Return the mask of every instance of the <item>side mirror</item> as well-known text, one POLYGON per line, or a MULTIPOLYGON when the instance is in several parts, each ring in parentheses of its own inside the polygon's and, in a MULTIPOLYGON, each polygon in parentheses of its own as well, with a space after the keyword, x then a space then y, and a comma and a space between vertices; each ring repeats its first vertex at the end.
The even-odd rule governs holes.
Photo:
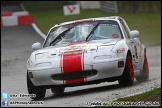
POLYGON ((37 42, 33 44, 32 47, 33 50, 37 50, 41 48, 41 43, 39 42, 37 42))
POLYGON ((130 36, 132 39, 139 36, 139 31, 137 30, 133 30, 131 31, 130 32, 130 36))

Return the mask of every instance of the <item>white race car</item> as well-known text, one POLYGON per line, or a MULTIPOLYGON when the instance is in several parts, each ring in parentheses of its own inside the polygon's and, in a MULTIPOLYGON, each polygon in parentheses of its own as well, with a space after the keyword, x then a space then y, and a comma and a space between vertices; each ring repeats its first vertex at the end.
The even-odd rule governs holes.
POLYGON ((137 81, 143 81, 149 79, 149 71, 147 59, 146 54, 146 47, 142 43, 139 38, 139 31, 135 30, 130 30, 127 24, 123 18, 116 16, 112 16, 110 17, 106 17, 92 18, 80 20, 66 22, 59 24, 57 24, 49 30, 47 37, 44 42, 42 46, 39 42, 33 44, 32 47, 35 51, 32 53, 27 62, 27 86, 29 94, 35 94, 36 96, 30 98, 35 99, 45 98, 46 89, 51 89, 52 93, 60 94, 64 92, 65 87, 79 86, 80 85, 95 84, 107 81, 118 81, 121 86, 133 85, 135 77, 137 81))

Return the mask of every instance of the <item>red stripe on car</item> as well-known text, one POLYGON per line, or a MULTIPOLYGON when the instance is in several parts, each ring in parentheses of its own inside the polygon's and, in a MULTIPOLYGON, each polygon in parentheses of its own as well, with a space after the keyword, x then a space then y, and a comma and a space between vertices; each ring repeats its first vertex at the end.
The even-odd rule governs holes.
MULTIPOLYGON (((61 72, 64 73, 78 72, 82 72, 84 69, 84 57, 83 50, 79 49, 81 50, 75 50, 67 51, 62 54, 61 61, 60 66, 61 64, 61 72)), ((83 82, 85 81, 85 78, 81 77, 83 78, 71 79, 69 79, 62 82, 65 84, 71 84, 83 82)), ((85 44, 89 42, 84 41, 86 42, 76 42, 68 44, 66 47, 71 46, 78 44, 82 44, 86 43, 85 44)))
MULTIPOLYGON (((83 57, 82 59, 83 55, 82 57, 83 53, 82 52, 80 53, 80 49, 79 51, 75 51, 80 54, 73 54, 74 53, 70 54, 70 52, 64 53, 62 59, 63 59, 62 62, 62 69, 63 73, 78 72, 82 72, 83 70, 82 71, 83 62, 82 61, 83 57)), ((80 78, 78 79, 74 79, 66 80, 65 83, 68 84, 76 83, 80 82, 84 82, 84 78, 80 78)))

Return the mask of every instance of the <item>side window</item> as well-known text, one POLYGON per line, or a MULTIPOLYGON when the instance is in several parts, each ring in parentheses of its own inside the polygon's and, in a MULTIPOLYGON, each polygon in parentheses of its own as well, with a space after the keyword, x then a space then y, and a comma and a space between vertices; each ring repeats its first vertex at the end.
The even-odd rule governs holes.
POLYGON ((129 32, 126 28, 125 23, 124 25, 123 20, 120 19, 121 24, 123 28, 125 35, 126 33, 127 38, 130 38, 129 32))

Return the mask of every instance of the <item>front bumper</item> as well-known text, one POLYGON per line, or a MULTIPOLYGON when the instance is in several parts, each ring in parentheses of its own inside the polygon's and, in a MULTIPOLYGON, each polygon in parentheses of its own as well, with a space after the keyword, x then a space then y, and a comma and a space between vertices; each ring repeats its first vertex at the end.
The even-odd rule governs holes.
MULTIPOLYGON (((89 71, 91 74, 91 70, 93 70, 97 71, 92 74, 94 75, 88 75, 88 73, 83 73, 82 75, 79 71, 78 75, 79 74, 83 77, 84 75, 84 82, 89 82, 97 80, 99 80, 107 78, 111 78, 119 76, 121 76, 124 70, 124 67, 126 66, 118 68, 118 61, 124 61, 124 65, 125 64, 125 60, 115 60, 117 61, 112 61, 100 62, 92 64, 87 65, 89 64, 84 65, 84 71, 82 72, 89 71), (92 67, 93 65, 93 69, 92 67)), ((66 85, 65 81, 66 79, 70 78, 74 78, 76 76, 78 79, 78 76, 76 74, 77 72, 75 74, 75 76, 66 78, 64 81, 62 78, 61 80, 62 76, 59 80, 59 78, 54 78, 53 76, 57 75, 61 75, 61 74, 63 75, 64 73, 61 73, 61 68, 51 68, 53 69, 49 69, 33 70, 28 70, 28 72, 32 72, 33 76, 33 78, 30 78, 34 85, 37 86, 44 86, 49 85, 53 86, 58 85, 66 85)), ((73 84, 75 84, 74 82, 73 84)))

